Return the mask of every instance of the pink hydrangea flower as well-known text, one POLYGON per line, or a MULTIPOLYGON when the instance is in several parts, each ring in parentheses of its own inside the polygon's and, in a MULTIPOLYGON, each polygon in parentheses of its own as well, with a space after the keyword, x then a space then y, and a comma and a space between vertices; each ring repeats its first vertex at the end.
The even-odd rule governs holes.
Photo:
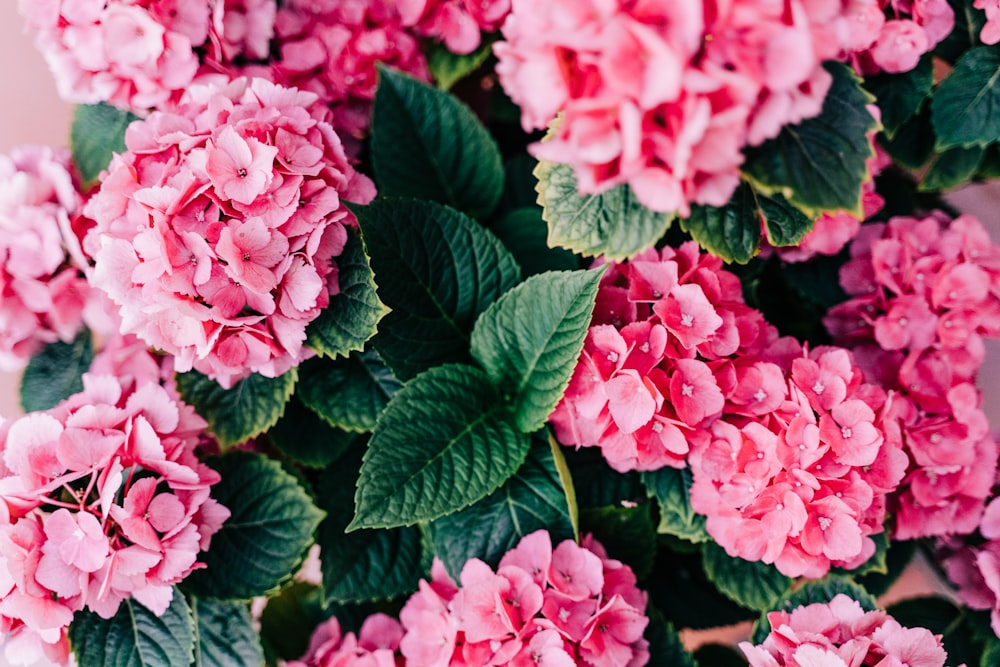
POLYGON ((402 627, 398 621, 384 614, 374 614, 366 619, 357 636, 350 632, 343 634, 337 619, 332 617, 317 628, 313 634, 306 654, 301 658, 287 663, 288 667, 396 667, 402 663, 398 658, 398 649, 403 633, 402 627))
POLYGON ((68 152, 33 146, 22 146, 0 157, 0 369, 11 371, 22 369, 33 354, 45 344, 57 341, 71 342, 84 325, 85 315, 91 314, 91 290, 85 277, 86 261, 77 253, 72 221, 80 212, 82 201, 71 174, 68 152))
POLYGON ((579 545, 568 539, 553 549, 548 533, 541 530, 526 536, 502 558, 496 571, 477 559, 470 560, 462 569, 459 587, 449 578, 439 560, 434 563, 431 582, 421 581, 419 591, 408 600, 400 615, 405 633, 399 645, 407 665, 413 667, 440 667, 472 665, 500 665, 566 667, 583 664, 605 667, 646 665, 650 655, 643 634, 649 619, 644 615, 646 596, 636 588, 634 575, 628 567, 608 557, 601 546, 588 537, 579 545))
POLYGON ((878 0, 868 5, 875 4, 882 15, 880 20, 869 10, 862 15, 868 19, 855 22, 857 29, 850 49, 852 62, 862 74, 872 74, 880 71, 899 73, 912 70, 924 54, 929 52, 951 32, 955 24, 954 11, 947 0, 912 0, 908 2, 898 2, 894 0, 878 0))
POLYGON ((86 211, 97 223, 84 239, 84 248, 94 259, 92 283, 110 297, 121 310, 122 331, 174 356, 177 371, 196 369, 228 386, 253 371, 276 377, 306 358, 305 329, 339 289, 335 258, 342 252, 353 217, 341 203, 341 198, 364 203, 375 195, 371 181, 355 172, 315 95, 256 79, 240 79, 224 87, 193 87, 174 112, 157 112, 130 127, 125 138, 130 152, 115 158, 99 192, 87 203, 86 211))
POLYGON ((845 56, 853 47, 860 8, 874 8, 876 1, 811 3, 793 0, 779 4, 746 0, 724 3, 697 2, 649 3, 560 0, 512 0, 511 13, 501 28, 505 40, 496 44, 497 74, 507 94, 520 106, 525 130, 547 127, 557 114, 562 114, 549 139, 531 148, 540 159, 573 165, 581 193, 596 193, 626 182, 648 208, 687 215, 690 203, 724 205, 738 184, 744 148, 776 136, 782 127, 819 114, 832 77, 820 66, 824 60, 845 56))
POLYGON ((993 483, 997 464, 997 446, 991 435, 974 380, 984 356, 983 338, 1000 335, 1000 302, 993 287, 1000 279, 1000 251, 977 220, 965 215, 950 221, 938 215, 925 218, 894 218, 886 225, 873 225, 851 245, 852 259, 841 268, 841 284, 853 298, 831 309, 824 322, 837 341, 856 350, 866 375, 896 393, 891 415, 899 424, 911 463, 901 488, 893 495, 892 508, 896 515, 895 535, 898 539, 974 532, 993 483))
POLYGON ((492 32, 498 29, 511 10, 511 0, 402 0, 397 3, 404 25, 412 28, 416 35, 433 38, 444 43, 448 49, 457 54, 469 54, 481 45, 481 32, 492 32))
POLYGON ((976 8, 984 10, 986 17, 986 22, 980 34, 980 38, 983 43, 988 45, 992 45, 1000 42, 1000 1, 996 0, 975 0, 973 4, 976 8))
POLYGON ((218 474, 198 461, 193 451, 201 442, 206 423, 154 378, 136 376, 122 380, 110 375, 84 375, 84 390, 49 411, 29 414, 0 424, 0 592, 0 627, 9 633, 6 651, 26 651, 66 662, 66 629, 75 611, 87 608, 108 619, 115 614, 122 600, 132 597, 158 615, 170 605, 173 586, 198 567, 197 553, 208 548, 211 538, 230 513, 210 496, 210 487, 219 480, 218 474))
POLYGON ((844 594, 838 594, 828 603, 816 603, 798 607, 789 611, 774 611, 767 615, 772 630, 760 645, 740 642, 740 647, 752 667, 843 667, 866 664, 891 665, 907 665, 911 667, 944 667, 947 656, 939 637, 925 628, 905 628, 883 611, 864 611, 858 603, 844 594))

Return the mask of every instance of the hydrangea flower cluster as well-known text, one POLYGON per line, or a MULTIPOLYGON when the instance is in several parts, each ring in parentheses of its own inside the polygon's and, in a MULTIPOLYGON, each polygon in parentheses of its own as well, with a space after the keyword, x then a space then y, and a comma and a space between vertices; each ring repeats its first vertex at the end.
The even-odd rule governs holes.
POLYGON ((686 217, 690 202, 719 206, 727 203, 738 184, 743 148, 776 136, 782 127, 819 114, 832 78, 820 63, 871 45, 857 42, 857 27, 874 7, 877 0, 824 2, 736 0, 732 2, 598 2, 594 0, 513 0, 511 13, 502 29, 504 40, 493 47, 500 61, 495 69, 506 92, 522 109, 522 126, 527 130, 545 127, 561 112, 550 139, 532 147, 537 158, 573 165, 581 192, 594 193, 627 182, 640 202, 657 211, 677 211, 686 217))
POLYGON ((355 223, 341 199, 366 203, 375 195, 371 181, 354 171, 315 94, 279 86, 260 79, 239 79, 223 87, 193 87, 174 112, 157 112, 127 128, 127 153, 114 159, 98 193, 88 202, 85 212, 97 222, 84 239, 84 249, 94 260, 92 284, 107 293, 121 311, 123 333, 135 333, 150 346, 173 355, 179 373, 195 368, 227 386, 252 372, 276 377, 306 358, 305 329, 339 289, 335 260, 347 243, 347 226, 355 223))
POLYGON ((752 667, 845 667, 857 665, 905 665, 925 667, 944 667, 947 656, 939 637, 925 628, 906 628, 884 611, 864 611, 859 603, 843 594, 838 594, 828 603, 815 603, 798 607, 789 611, 774 611, 767 615, 772 630, 762 644, 756 645, 741 641, 740 647, 752 667))
POLYGON ((929 52, 951 32, 955 24, 954 12, 947 0, 879 0, 866 3, 864 12, 859 12, 853 25, 853 50, 852 58, 856 68, 865 75, 879 72, 900 73, 912 70, 924 54, 929 52))
POLYGON ((6 653, 28 661, 44 654, 63 663, 67 657, 66 629, 77 610, 88 608, 106 619, 114 615, 123 599, 133 597, 155 613, 163 614, 172 599, 172 586, 198 567, 197 556, 230 513, 210 497, 210 488, 220 477, 194 456, 207 423, 156 382, 117 379, 113 375, 84 375, 84 389, 49 411, 33 413, 0 423, 0 500, 0 630, 7 634, 6 653))
POLYGON ((630 262, 611 266, 602 280, 592 325, 566 395, 551 417, 557 438, 565 445, 599 446, 612 467, 620 471, 690 466, 693 474, 692 509, 708 517, 707 530, 731 556, 774 564, 788 576, 822 577, 833 563, 847 567, 859 565, 875 551, 870 535, 883 531, 886 494, 896 489, 908 463, 891 423, 886 423, 887 395, 878 387, 863 383, 861 372, 845 349, 817 348, 809 352, 791 338, 778 338, 775 329, 743 302, 738 279, 690 241, 678 250, 646 251, 630 262))
POLYGON ((398 657, 398 649, 404 630, 398 621, 384 614, 374 614, 364 621, 357 636, 349 632, 344 634, 336 617, 332 617, 318 627, 311 638, 307 653, 300 659, 286 663, 287 667, 395 667, 402 664, 398 657))
POLYGON ((396 0, 404 25, 411 27, 414 33, 420 36, 433 38, 444 43, 451 52, 458 54, 469 54, 481 45, 481 32, 493 32, 499 28, 511 10, 511 0, 396 0))
POLYGON ((42 345, 60 340, 70 342, 81 329, 90 290, 82 269, 70 254, 70 244, 74 244, 70 220, 79 213, 83 202, 71 176, 68 153, 35 146, 23 146, 14 149, 10 155, 0 155, 0 370, 11 371, 22 369, 42 345))
POLYGON ((253 68, 249 73, 315 93, 334 110, 332 124, 348 145, 350 155, 357 153, 357 144, 367 131, 377 80, 376 63, 382 63, 409 73, 422 80, 429 81, 430 77, 419 43, 400 16, 410 6, 385 0, 356 0, 340 1, 288 0, 278 11, 275 28, 275 43, 281 57, 267 68, 253 68))
POLYGON ((975 545, 966 544, 954 537, 941 538, 940 550, 945 571, 949 579, 957 588, 958 595, 962 601, 972 609, 989 610, 991 615, 991 625, 995 634, 1000 638, 1000 498, 994 497, 984 511, 975 540, 975 545))
POLYGON ((852 298, 830 310, 824 322, 836 341, 853 349, 868 378, 897 393, 893 406, 893 416, 900 421, 904 442, 912 464, 894 501, 896 539, 974 532, 994 481, 998 453, 974 381, 984 358, 983 338, 1000 336, 1000 252, 976 218, 965 215, 951 221, 937 214, 924 218, 897 217, 884 224, 866 226, 851 247, 852 259, 842 267, 839 281, 852 298))
POLYGON ((580 546, 570 539, 553 548, 547 531, 529 534, 502 558, 496 571, 478 559, 469 560, 461 571, 459 587, 449 578, 439 560, 434 563, 431 582, 421 581, 419 591, 408 600, 400 616, 405 633, 399 645, 407 667, 441 667, 467 665, 492 665, 568 667, 584 664, 600 667, 642 667, 649 659, 648 645, 642 635, 649 620, 644 614, 647 596, 638 590, 632 569, 609 557, 597 542, 587 537, 580 546))

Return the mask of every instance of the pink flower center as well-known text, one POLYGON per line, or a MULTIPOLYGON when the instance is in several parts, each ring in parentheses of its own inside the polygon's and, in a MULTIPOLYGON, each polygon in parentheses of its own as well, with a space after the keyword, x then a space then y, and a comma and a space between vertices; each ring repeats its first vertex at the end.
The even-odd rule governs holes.
POLYGON ((680 321, 682 325, 688 327, 692 327, 694 322, 694 317, 690 314, 686 313, 682 313, 680 321))

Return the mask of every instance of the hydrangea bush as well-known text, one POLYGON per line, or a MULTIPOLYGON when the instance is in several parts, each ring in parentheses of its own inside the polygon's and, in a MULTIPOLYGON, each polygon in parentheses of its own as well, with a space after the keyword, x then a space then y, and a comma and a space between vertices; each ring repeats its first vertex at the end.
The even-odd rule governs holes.
POLYGON ((103 666, 514 667, 994 667, 1000 663, 1000 452, 977 382, 990 339, 1000 338, 1000 251, 984 222, 952 208, 947 191, 1000 176, 1000 5, 982 0, 64 0, 18 4, 64 98, 77 105, 67 147, 23 146, 0 158, 0 369, 22 372, 22 413, 0 420, 0 647, 7 662, 103 666), (907 569, 924 565, 942 596, 881 598, 907 569), (734 645, 707 642, 696 631, 742 623, 734 645))

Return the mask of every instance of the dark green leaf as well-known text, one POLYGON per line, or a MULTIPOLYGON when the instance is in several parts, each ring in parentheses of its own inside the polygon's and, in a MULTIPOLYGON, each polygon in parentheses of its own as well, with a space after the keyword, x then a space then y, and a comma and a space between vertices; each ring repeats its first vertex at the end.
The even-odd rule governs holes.
POLYGON ((526 434, 541 428, 565 391, 581 351, 590 323, 599 282, 603 273, 603 269, 593 271, 549 272, 531 277, 504 295, 478 318, 471 337, 471 353, 485 369, 491 381, 504 392, 504 399, 512 404, 517 427, 526 434))
MULTIPOLYGON (((650 659, 648 664, 652 666, 673 667, 697 667, 698 664, 684 646, 680 636, 660 612, 652 607, 646 609, 649 617, 649 623, 644 634, 649 644, 650 659)), ((709 664, 704 667, 715 667, 709 664)))
POLYGON ((778 572, 774 566, 759 562, 750 562, 738 557, 730 557, 722 547, 713 542, 708 542, 703 545, 703 563, 706 574, 722 593, 742 606, 760 612, 771 611, 790 588, 792 580, 778 572))
POLYGON ((347 358, 335 360, 312 359, 299 367, 300 379, 298 395, 304 404, 313 410, 333 427, 356 432, 364 432, 373 430, 378 416, 401 385, 375 352, 353 353, 347 358))
POLYGON ((752 189, 747 183, 741 183, 730 202, 725 207, 693 206, 689 218, 680 220, 681 227, 693 237, 704 249, 728 262, 746 263, 757 254, 760 245, 761 231, 760 211, 752 189))
POLYGON ((27 412, 48 410, 70 396, 83 390, 82 375, 88 370, 93 357, 92 339, 89 331, 83 330, 72 343, 55 342, 47 345, 31 358, 21 377, 20 390, 20 400, 22 408, 27 412))
POLYGON ((97 182, 101 171, 107 169, 111 161, 113 153, 125 153, 125 129, 137 116, 102 103, 94 105, 77 105, 74 110, 70 134, 70 143, 73 161, 80 175, 83 186, 87 188, 97 182))
POLYGON ((488 377, 478 369, 460 365, 447 365, 429 370, 410 381, 395 395, 380 418, 364 458, 356 498, 356 516, 347 529, 393 527, 435 519, 468 506, 492 493, 520 467, 529 452, 529 438, 516 430, 488 377))
POLYGON ((293 395, 286 407, 283 415, 276 425, 266 433, 269 439, 280 452, 292 460, 305 466, 320 468, 325 467, 345 453, 360 438, 358 434, 331 427, 314 412, 303 405, 297 396, 293 395))
POLYGON ((571 252, 563 248, 547 246, 547 229, 540 210, 534 206, 512 210, 493 223, 491 229, 511 252, 521 267, 525 277, 551 270, 573 270, 580 266, 579 258, 571 252))
POLYGON ((936 149, 940 151, 955 147, 984 147, 996 141, 1000 133, 1000 54, 994 47, 980 46, 969 50, 957 61, 953 70, 935 90, 931 103, 932 121, 937 138, 936 149))
POLYGON ((539 162, 532 156, 526 153, 518 153, 507 161, 504 166, 505 172, 505 182, 502 196, 498 205, 497 214, 505 214, 521 208, 540 208, 537 203, 538 194, 536 190, 537 180, 533 173, 539 162))
POLYGON ((847 65, 828 61, 825 67, 834 79, 820 115, 795 125, 785 126, 777 137, 747 151, 744 172, 752 181, 758 191, 766 195, 780 193, 793 205, 810 217, 816 217, 823 212, 843 209, 862 217, 861 184, 870 177, 866 161, 875 154, 866 136, 879 126, 866 107, 873 99, 861 88, 859 79, 847 65))
POLYGON ((376 179, 381 195, 425 198, 452 206, 478 218, 485 218, 493 211, 502 192, 504 172, 499 148, 487 131, 468 108, 446 92, 433 88, 397 71, 380 67, 378 88, 373 107, 371 150, 376 179))
POLYGON ((984 149, 977 146, 967 148, 959 147, 949 149, 936 155, 919 186, 919 191, 940 191, 947 190, 967 184, 975 175, 984 156, 984 149))
POLYGON ((747 660, 740 651, 730 646, 716 643, 711 643, 700 646, 694 653, 696 664, 708 667, 747 667, 747 660))
MULTIPOLYGON (((878 606, 876 601, 867 590, 847 577, 832 575, 828 575, 825 579, 807 582, 776 605, 772 610, 779 610, 790 611, 795 608, 816 603, 828 603, 839 594, 844 594, 858 602, 863 610, 868 611, 875 610, 878 606)), ((761 644, 772 629, 764 612, 755 624, 752 635, 752 644, 761 644)))
POLYGON ((328 513, 318 532, 325 597, 340 602, 359 602, 391 598, 415 591, 421 575, 421 535, 418 527, 395 528, 386 530, 362 530, 344 533, 354 511, 354 490, 357 484, 361 455, 352 451, 345 459, 327 469, 319 479, 318 488, 322 490, 322 508, 328 513))
POLYGON ((985 13, 966 0, 948 0, 954 13, 955 25, 950 35, 940 42, 935 49, 935 55, 940 56, 948 62, 953 63, 963 54, 973 47, 981 46, 980 33, 986 21, 985 13))
POLYGON ((285 406, 295 387, 297 372, 295 368, 276 378, 267 378, 255 373, 238 382, 230 389, 224 389, 218 383, 197 371, 193 371, 176 375, 177 388, 184 401, 193 407, 208 422, 210 430, 223 450, 232 445, 238 444, 263 433, 276 424, 283 413, 285 406))
POLYGON ((866 78, 863 86, 875 96, 881 115, 881 120, 886 136, 891 138, 903 124, 916 114, 923 102, 931 93, 933 85, 933 67, 931 54, 925 54, 914 69, 903 73, 879 73, 866 78))
POLYGON ((463 510, 437 519, 430 524, 430 534, 436 555, 443 561, 448 571, 456 580, 466 561, 476 557, 495 567, 503 555, 517 545, 522 537, 537 530, 547 529, 554 544, 575 537, 569 500, 560 478, 553 453, 547 443, 535 443, 524 463, 513 477, 491 495, 463 510))
POLYGON ((701 549, 691 543, 661 536, 661 544, 658 550, 653 575, 644 584, 648 591, 652 602, 678 627, 698 629, 713 628, 753 619, 757 614, 740 606, 721 594, 705 575, 702 563, 701 549), (669 539, 678 546, 695 548, 694 553, 686 553, 667 548, 662 542, 669 539))
POLYGON ((158 616, 132 598, 126 598, 121 604, 117 613, 110 619, 104 619, 89 610, 77 612, 69 630, 69 639, 78 664, 84 667, 190 667, 194 654, 194 624, 190 608, 181 593, 175 587, 172 601, 164 613, 158 616))
POLYGON ((655 212, 640 204, 628 185, 621 185, 600 194, 580 195, 572 166, 540 162, 534 172, 537 179, 538 202, 543 208, 543 217, 549 226, 548 242, 550 246, 561 246, 585 256, 603 255, 609 259, 618 260, 625 259, 654 244, 665 234, 673 218, 672 214, 655 212))
POLYGON ((361 351, 368 340, 375 334, 377 326, 387 311, 376 295, 372 272, 359 237, 353 232, 348 234, 348 241, 342 254, 335 259, 338 269, 339 293, 331 297, 329 304, 307 328, 307 345, 322 355, 328 357, 344 356, 353 351, 361 351))
POLYGON ((467 54, 456 54, 452 52, 441 42, 431 42, 427 49, 426 56, 428 68, 434 80, 441 89, 446 91, 451 89, 456 83, 477 70, 488 60, 492 52, 492 40, 484 39, 478 48, 467 54))
POLYGON ((632 568, 639 580, 643 580, 652 573, 656 552, 657 532, 652 513, 652 504, 647 502, 637 506, 611 506, 585 509, 580 512, 581 533, 592 534, 605 547, 612 558, 623 561, 632 568))
POLYGON ((260 667, 264 661, 263 652, 257 632, 254 628, 248 604, 244 602, 228 602, 204 600, 192 596, 190 605, 195 621, 196 640, 195 645, 195 657, 192 667, 260 667))
POLYGON ((758 203, 765 225, 765 230, 769 244, 775 246, 789 246, 798 245, 806 234, 812 230, 815 221, 790 204, 780 195, 775 195, 771 197, 758 196, 758 203))
POLYGON ((578 450, 563 448, 562 450, 573 479, 578 505, 582 508, 636 504, 647 499, 647 494, 638 472, 633 471, 621 473, 611 469, 601 454, 600 449, 595 447, 589 447, 578 450))
POLYGON ((995 667, 1000 664, 1000 638, 995 637, 988 638, 983 648, 979 664, 980 667, 995 667))
POLYGON ((924 104, 917 114, 903 124, 897 131, 896 135, 891 140, 882 133, 878 135, 879 143, 894 160, 904 167, 915 170, 921 168, 927 161, 934 149, 935 137, 931 121, 930 104, 924 104))
POLYGON ((437 203, 406 199, 382 199, 356 211, 378 285, 378 294, 391 311, 381 324, 373 344, 398 378, 404 381, 429 368, 452 361, 469 361, 468 339, 477 316, 520 279, 520 269, 510 253, 493 234, 460 212, 437 203))
POLYGON ((212 497, 231 511, 231 516, 212 538, 210 549, 200 556, 207 568, 194 571, 183 584, 197 596, 221 599, 248 599, 275 591, 296 572, 313 540, 313 533, 325 513, 314 505, 307 492, 292 475, 284 470, 278 462, 250 452, 234 451, 225 456, 209 460, 210 465, 220 473, 222 481, 212 487, 212 497))
POLYGON ((298 659, 306 653, 311 635, 318 625, 326 619, 321 588, 307 583, 296 582, 283 589, 280 594, 269 599, 261 615, 261 640, 268 658, 268 664, 276 664, 276 657, 288 661, 298 659))
POLYGON ((660 507, 660 522, 657 532, 673 535, 691 542, 700 543, 710 539, 705 528, 705 517, 694 512, 690 503, 690 490, 692 479, 690 470, 665 467, 660 470, 642 473, 642 479, 648 491, 649 496, 657 500, 660 507))

